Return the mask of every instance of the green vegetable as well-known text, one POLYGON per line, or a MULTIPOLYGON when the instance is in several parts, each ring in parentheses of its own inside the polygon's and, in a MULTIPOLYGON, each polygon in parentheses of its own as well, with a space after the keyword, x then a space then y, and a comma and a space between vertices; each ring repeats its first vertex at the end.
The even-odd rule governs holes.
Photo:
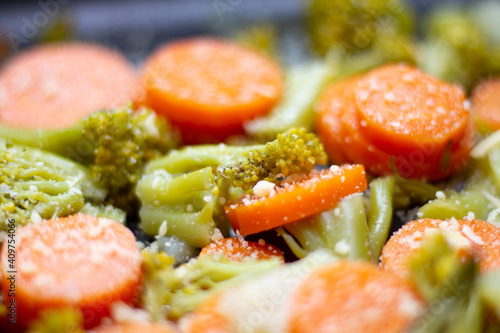
POLYGON ((7 218, 12 218, 20 225, 60 216, 66 216, 80 211, 84 207, 85 199, 99 203, 104 199, 106 192, 91 176, 89 170, 83 166, 70 160, 36 148, 26 147, 19 145, 13 145, 0 138, 0 230, 7 230, 7 218))
POLYGON ((0 137, 17 143, 40 148, 60 154, 88 166, 93 178, 102 184, 109 192, 105 202, 132 213, 137 206, 133 189, 141 174, 146 162, 162 155, 178 145, 177 135, 163 118, 157 117, 154 112, 148 110, 134 111, 128 107, 122 109, 97 111, 86 117, 72 128, 57 130, 29 130, 15 129, 0 125, 0 137))
POLYGON ((43 310, 36 320, 32 321, 27 329, 27 333, 84 333, 85 331, 83 327, 83 315, 79 309, 71 308, 59 308, 55 309, 43 310))
POLYGON ((472 9, 467 7, 463 8, 456 6, 448 6, 432 12, 426 24, 427 30, 426 42, 423 46, 419 66, 431 74, 449 81, 461 84, 468 88, 472 87, 479 78, 487 74, 500 72, 500 43, 494 44, 471 13, 472 9))
POLYGON ((372 261, 377 262, 381 254, 384 245, 388 238, 392 220, 393 212, 393 201, 394 177, 386 177, 384 178, 377 178, 370 183, 370 208, 368 216, 368 233, 370 241, 372 261))
POLYGON ((316 136, 303 129, 291 129, 264 145, 249 146, 205 145, 189 147, 174 151, 163 157, 152 161, 147 165, 145 174, 137 184, 136 192, 142 204, 139 214, 143 231, 151 235, 158 235, 162 226, 168 236, 175 236, 193 247, 203 247, 209 243, 216 227, 226 236, 229 228, 223 208, 224 204, 239 193, 235 188, 241 188, 250 192, 257 181, 264 180, 279 183, 282 178, 295 173, 308 173, 318 163, 326 163, 326 156, 322 146, 316 136))
POLYGON ((410 35, 412 31, 412 14, 401 1, 381 0, 362 0, 358 1, 346 0, 309 0, 306 10, 310 33, 314 48, 319 54, 326 54, 333 47, 341 48, 347 55, 370 48, 376 43, 385 39, 390 39, 390 35, 410 35))
POLYGON ((278 258, 259 260, 249 258, 240 262, 232 261, 221 255, 205 255, 193 260, 174 269, 172 265, 174 260, 162 252, 154 253, 144 249, 143 253, 144 263, 144 285, 145 289, 141 301, 145 309, 150 312, 155 320, 161 320, 167 316, 172 319, 178 319, 183 315, 192 311, 203 301, 215 292, 233 285, 262 273, 279 267, 282 263, 278 258))
POLYGON ((342 258, 359 259, 370 259, 370 253, 369 242, 365 209, 362 196, 356 195, 343 199, 332 209, 297 222, 291 223, 286 225, 282 228, 278 228, 278 233, 282 236, 296 256, 300 258, 304 257, 311 252, 321 249, 327 249, 337 256, 342 258))
POLYGON ((126 213, 119 209, 110 205, 97 205, 87 202, 80 211, 80 213, 94 216, 99 217, 108 218, 119 222, 125 225, 126 219, 126 213))
POLYGON ((436 332, 452 333, 465 332, 482 332, 483 322, 482 304, 476 286, 476 282, 479 272, 478 266, 470 256, 465 258, 459 254, 460 249, 455 249, 448 244, 445 234, 437 230, 431 233, 427 233, 420 248, 409 258, 409 265, 411 278, 428 305, 426 312, 423 316, 409 332, 423 332, 429 333, 436 332))

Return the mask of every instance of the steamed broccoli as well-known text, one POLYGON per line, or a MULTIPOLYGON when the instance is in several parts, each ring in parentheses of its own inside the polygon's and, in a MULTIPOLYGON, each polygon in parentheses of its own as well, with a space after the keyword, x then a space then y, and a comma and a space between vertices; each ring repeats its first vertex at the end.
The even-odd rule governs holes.
POLYGON ((0 138, 0 230, 5 230, 7 226, 7 218, 13 218, 20 225, 53 217, 70 215, 79 211, 83 208, 86 200, 97 203, 102 202, 107 192, 92 178, 89 170, 83 166, 70 160, 36 148, 26 147, 19 145, 14 145, 0 138))
POLYGON ((0 126, 0 136, 12 142, 40 148, 57 153, 77 161, 89 167, 92 177, 103 185, 109 191, 105 202, 130 212, 137 206, 133 189, 141 174, 145 163, 166 153, 178 144, 177 134, 172 129, 165 119, 156 116, 154 112, 147 110, 133 111, 130 107, 121 109, 97 111, 84 118, 72 128, 58 130, 25 130, 0 126))
POLYGON ((412 14, 401 1, 381 0, 309 0, 307 11, 309 28, 314 48, 319 54, 325 54, 333 47, 340 47, 347 55, 371 48, 377 42, 389 38, 394 35, 411 35, 413 22, 412 14))
POLYGON ((175 236, 195 247, 201 247, 208 244, 216 226, 223 234, 227 233, 227 225, 223 209, 224 203, 243 189, 251 193, 252 188, 258 181, 263 180, 279 183, 281 179, 292 174, 309 172, 318 164, 326 163, 326 156, 323 147, 316 136, 303 129, 293 129, 278 135, 277 139, 264 145, 250 146, 204 145, 184 148, 170 153, 164 157, 152 161, 147 165, 145 174, 138 183, 136 192, 142 203, 140 211, 141 225, 144 231, 151 235, 165 234, 171 236, 175 236))
POLYGON ((147 250, 143 250, 144 284, 145 290, 142 296, 142 306, 151 313, 154 320, 160 320, 166 317, 177 319, 183 315, 194 310, 200 303, 216 291, 280 266, 282 262, 279 258, 260 260, 249 258, 239 262, 230 260, 222 255, 207 255, 201 256, 173 269, 173 258, 168 256, 164 252, 153 253, 147 250))

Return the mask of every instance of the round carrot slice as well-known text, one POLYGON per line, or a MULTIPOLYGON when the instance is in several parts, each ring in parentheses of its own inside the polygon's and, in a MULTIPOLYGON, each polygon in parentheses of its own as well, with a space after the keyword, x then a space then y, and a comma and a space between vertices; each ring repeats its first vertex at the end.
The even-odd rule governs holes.
POLYGON ((231 134, 242 133, 242 122, 266 113, 271 110, 281 97, 283 88, 283 76, 280 68, 275 62, 263 54, 236 44, 221 40, 205 38, 196 38, 171 43, 157 50, 146 63, 143 80, 146 91, 146 103, 159 113, 167 117, 181 129, 184 140, 189 143, 195 142, 199 139, 205 141, 224 138, 231 134))
POLYGON ((419 314, 422 307, 422 302, 407 281, 380 269, 376 265, 367 262, 341 261, 315 270, 299 285, 292 301, 289 318, 289 333, 296 333, 316 332, 321 333, 350 332, 362 332, 367 333, 392 332, 396 333, 403 332, 419 314))
POLYGON ((409 156, 413 150, 422 150, 424 145, 431 148, 425 161, 431 161, 439 157, 450 141, 457 146, 470 120, 470 114, 464 109, 465 95, 464 91, 460 88, 431 77, 408 65, 387 65, 372 71, 360 80, 356 89, 356 103, 360 125, 363 129, 363 135, 376 146, 393 155, 409 156))
POLYGON ((275 258, 279 258, 284 262, 283 252, 274 246, 270 244, 248 241, 237 238, 223 238, 225 239, 218 240, 205 247, 201 250, 200 255, 206 255, 221 254, 232 260, 239 261, 245 260, 247 258, 262 260, 275 258))
POLYGON ((219 311, 219 304, 222 297, 221 292, 216 294, 212 295, 198 307, 194 313, 185 318, 181 324, 182 332, 191 333, 233 333, 232 324, 230 320, 225 315, 219 311))
POLYGON ((8 305, 11 299, 15 300, 18 324, 28 324, 41 310, 68 306, 80 308, 83 314, 85 327, 89 328, 98 324, 103 316, 109 315, 111 304, 116 301, 131 302, 136 295, 141 277, 141 257, 136 245, 135 238, 131 231, 117 221, 80 214, 67 217, 50 220, 16 230, 14 249, 5 241, 0 252, 2 277, 2 288, 8 305), (8 294, 13 276, 15 283, 15 294, 8 294), (14 261, 8 261, 14 257, 14 261))
POLYGON ((86 333, 149 333, 175 333, 176 331, 172 328, 168 326, 156 323, 127 322, 125 323, 116 323, 108 325, 102 325, 91 330, 86 333))
POLYGON ((73 126, 80 118, 99 109, 116 107, 124 105, 130 102, 132 89, 137 85, 137 78, 131 66, 124 57, 115 52, 96 45, 83 43, 65 43, 63 44, 49 44, 33 48, 21 54, 5 65, 0 74, 0 123, 21 128, 61 128, 73 126))
POLYGON ((364 168, 360 165, 346 165, 341 167, 333 166, 329 169, 311 172, 309 177, 293 183, 286 183, 276 189, 275 193, 262 197, 245 198, 240 202, 226 206, 225 211, 234 229, 239 231, 241 235, 248 235, 277 227, 325 210, 332 207, 345 196, 364 191, 367 186, 364 168))
POLYGON ((480 127, 485 126, 491 130, 496 130, 500 129, 500 77, 493 80, 483 80, 474 90, 472 98, 472 112, 477 122, 479 122, 480 127))
POLYGON ((418 248, 421 241, 425 236, 426 229, 440 229, 448 233, 454 242, 469 249, 474 257, 478 262, 481 271, 484 271, 500 267, 500 245, 497 243, 500 238, 500 228, 481 220, 458 220, 453 219, 446 221, 431 219, 422 219, 409 222, 405 225, 392 236, 383 248, 381 260, 381 267, 387 270, 394 272, 403 276, 407 276, 408 272, 407 261, 409 256, 418 248))

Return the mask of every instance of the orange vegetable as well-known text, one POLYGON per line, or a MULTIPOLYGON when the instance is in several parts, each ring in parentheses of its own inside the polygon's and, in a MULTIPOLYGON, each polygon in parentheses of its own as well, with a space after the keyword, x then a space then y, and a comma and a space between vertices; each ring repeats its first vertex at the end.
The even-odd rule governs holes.
POLYGON ((223 293, 219 293, 212 295, 197 308, 195 312, 188 316, 184 322, 184 328, 181 324, 182 332, 189 333, 234 333, 231 321, 218 309, 223 293))
POLYGON ((283 252, 271 244, 261 244, 257 242, 243 240, 238 238, 223 238, 225 239, 218 240, 205 247, 201 250, 200 255, 221 254, 232 260, 241 261, 247 258, 251 258, 261 260, 269 259, 277 257, 281 259, 284 262, 283 252))
MULTIPOLYGON (((411 254, 418 249, 419 243, 425 236, 426 229, 437 229, 451 232, 451 237, 456 240, 464 237, 470 242, 470 249, 465 243, 466 248, 461 250, 465 250, 470 251, 472 255, 478 262, 481 271, 500 268, 500 245, 497 240, 500 239, 500 229, 492 224, 481 220, 455 220, 445 221, 434 219, 422 219, 409 222, 405 225, 392 236, 383 248, 380 267, 406 277, 408 273, 407 261, 411 254)), ((464 243, 456 241, 452 243, 464 243)))
POLYGON ((291 304, 289 326, 289 333, 309 333, 362 332, 367 333, 392 332, 396 333, 403 332, 418 315, 422 306, 422 302, 407 281, 380 269, 376 265, 367 262, 341 261, 315 270, 297 287, 291 304))
POLYGON ((116 301, 131 302, 137 294, 141 276, 141 257, 136 245, 135 238, 131 231, 117 221, 80 214, 67 217, 45 221, 38 224, 27 226, 16 230, 15 262, 8 262, 12 247, 5 241, 0 251, 3 293, 7 295, 6 304, 15 299, 17 323, 25 325, 35 318, 41 310, 62 307, 79 307, 83 314, 85 327, 90 328, 99 323, 102 317, 109 315, 110 305, 116 301), (15 264, 15 298, 9 294, 11 271, 11 264, 15 264))
POLYGON ((132 90, 137 84, 137 78, 131 66, 122 55, 97 45, 82 43, 63 43, 38 46, 22 53, 6 64, 0 72, 0 123, 15 127, 32 129, 41 128, 60 128, 71 127, 81 118, 98 109, 115 107, 124 105, 130 102, 132 90))
POLYGON ((176 331, 172 328, 168 326, 156 323, 127 322, 125 323, 116 323, 108 325, 102 325, 91 330, 86 333, 175 333, 176 331))
POLYGON ((472 99, 472 113, 479 125, 484 126, 494 131, 500 129, 500 77, 493 80, 484 80, 474 89, 472 99))
POLYGON ((225 207, 227 215, 234 229, 239 231, 241 235, 247 235, 274 228, 325 210, 333 206, 345 196, 364 191, 367 186, 364 168, 360 165, 347 165, 340 167, 333 167, 320 172, 314 171, 306 178, 296 182, 288 183, 276 188, 276 193, 263 197, 244 198, 241 202, 229 205, 225 207))
POLYGON ((273 60, 254 50, 226 41, 208 38, 195 38, 168 44, 156 51, 147 61, 143 76, 143 85, 145 89, 145 103, 169 119, 180 128, 185 142, 190 143, 218 141, 232 134, 243 133, 242 122, 269 112, 282 96, 283 84, 283 76, 280 68, 273 60))
MULTIPOLYGON (((387 175, 392 173, 391 161, 394 157, 394 164, 399 174, 406 178, 436 180, 444 178, 463 166, 468 159, 470 150, 474 144, 473 139, 474 129, 467 112, 463 110, 463 93, 457 88, 427 77, 409 66, 386 66, 360 77, 351 78, 334 84, 323 93, 317 106, 318 115, 317 124, 319 135, 334 162, 341 163, 351 162, 363 164, 368 170, 378 175, 387 175), (389 133, 390 129, 396 125, 407 124, 388 120, 403 112, 399 108, 404 108, 407 112, 406 116, 417 119, 418 110, 414 100, 380 106, 376 107, 382 93, 374 87, 384 87, 387 99, 397 101, 401 98, 412 98, 419 102, 429 94, 428 104, 436 103, 437 97, 429 93, 426 89, 444 90, 442 98, 456 107, 460 106, 459 118, 460 128, 455 131, 443 131, 449 135, 434 135, 433 131, 440 131, 439 126, 428 126, 415 119, 405 128, 409 133, 414 130, 413 135, 396 132, 389 133), (426 88, 415 88, 416 93, 404 95, 404 90, 390 88, 393 80, 397 81, 398 87, 404 86, 405 79, 416 77, 426 88), (428 131, 419 130, 419 126, 428 127, 428 131), (382 110, 377 117, 374 110, 382 110), (441 89, 438 83, 445 85, 441 89), (418 91, 420 96, 414 96, 418 91), (388 122, 383 122, 385 116, 388 122), (384 129, 382 125, 389 126, 384 129), (385 129, 388 133, 382 133, 385 129)), ((431 110, 423 111, 423 122, 438 123, 431 110)))

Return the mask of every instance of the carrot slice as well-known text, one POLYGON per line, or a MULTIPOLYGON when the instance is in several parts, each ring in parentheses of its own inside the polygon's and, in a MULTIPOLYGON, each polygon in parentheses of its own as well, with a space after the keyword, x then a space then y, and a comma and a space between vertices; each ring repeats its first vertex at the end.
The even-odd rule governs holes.
POLYGON ((491 130, 496 130, 500 129, 500 77, 493 80, 484 80, 473 90, 472 103, 473 104, 472 111, 473 115, 480 126, 485 126, 491 130))
POLYGON ((77 307, 82 310, 85 328, 97 325, 102 317, 109 315, 110 305, 116 301, 131 302, 136 295, 141 277, 141 257, 136 245, 135 238, 131 231, 117 221, 80 214, 67 217, 50 220, 16 230, 15 267, 18 273, 10 273, 13 269, 10 265, 8 244, 4 243, 0 251, 3 295, 8 295, 6 302, 15 299, 18 324, 27 324, 42 310, 52 308, 69 307, 77 307), (15 295, 9 294, 10 280, 11 275, 15 275, 15 295))
POLYGON ((500 239, 500 228, 482 220, 455 220, 445 221, 434 219, 421 219, 409 222, 405 225, 392 236, 383 248, 381 260, 381 267, 387 270, 394 272, 403 276, 407 276, 408 272, 407 261, 413 252, 417 250, 421 241, 425 235, 426 230, 431 229, 439 229, 451 233, 452 238, 462 240, 453 242, 469 247, 473 257, 477 260, 481 271, 485 271, 500 267, 500 245, 497 240, 500 239), (464 244, 463 240, 469 240, 464 244))
POLYGON ((334 166, 329 169, 311 172, 309 177, 297 182, 278 187, 274 193, 264 197, 244 198, 241 202, 229 205, 225 207, 227 215, 234 229, 239 231, 241 235, 247 235, 274 228, 325 210, 333 206, 345 196, 364 191, 367 186, 364 168, 360 165, 348 165, 340 167, 334 166))
POLYGON ((386 65, 370 72, 359 81, 355 94, 360 126, 363 126, 363 135, 376 146, 394 155, 408 156, 414 150, 428 150, 427 162, 438 158, 449 142, 457 145, 463 135, 470 118, 469 113, 464 109, 465 95, 464 91, 460 88, 431 77, 408 65, 386 65))
POLYGON ((223 238, 225 239, 218 240, 205 247, 201 250, 200 255, 204 255, 221 254, 232 260, 241 261, 247 258, 262 260, 275 258, 279 258, 284 262, 284 256, 282 251, 270 244, 261 244, 258 242, 248 241, 237 238, 223 238))
POLYGON ((419 314, 422 303, 409 282, 379 268, 374 264, 366 262, 340 261, 315 270, 299 285, 292 301, 289 318, 289 333, 296 333, 316 332, 320 333, 353 332, 377 333, 382 332, 403 332, 419 314))
POLYGON ((168 326, 156 323, 127 322, 125 323, 116 323, 109 325, 102 325, 91 330, 86 332, 89 333, 151 333, 175 333, 175 330, 168 326))
POLYGON ((131 92, 138 82, 132 67, 122 55, 97 45, 82 43, 66 43, 38 46, 21 54, 5 65, 0 74, 0 122, 12 126, 22 128, 62 128, 72 126, 82 117, 98 109, 109 108, 125 105, 131 101, 131 92))
POLYGON ((271 110, 281 97, 283 88, 283 78, 282 71, 276 63, 265 55, 239 45, 221 40, 205 38, 196 38, 171 43, 157 50, 147 61, 143 76, 143 82, 146 92, 145 103, 180 127, 185 142, 192 143, 219 140, 236 133, 243 133, 242 122, 266 113, 271 110))
POLYGON ((234 333, 230 320, 225 315, 219 311, 219 306, 223 293, 218 293, 211 296, 199 306, 193 314, 189 315, 183 323, 181 323, 182 332, 189 333, 234 333))
POLYGON ((354 77, 335 83, 324 91, 317 106, 318 117, 317 122, 318 133, 330 157, 335 161, 358 163, 363 165, 371 172, 378 175, 388 175, 392 173, 391 162, 393 158, 396 169, 400 175, 406 178, 433 180, 443 179, 463 166, 469 158, 469 154, 474 142, 474 129, 472 121, 468 121, 463 135, 458 142, 446 147, 440 152, 439 156, 429 160, 429 156, 435 156, 435 146, 424 145, 418 149, 412 150, 409 154, 397 155, 377 146, 365 136, 365 128, 360 123, 355 97, 358 90, 360 77, 354 77))

